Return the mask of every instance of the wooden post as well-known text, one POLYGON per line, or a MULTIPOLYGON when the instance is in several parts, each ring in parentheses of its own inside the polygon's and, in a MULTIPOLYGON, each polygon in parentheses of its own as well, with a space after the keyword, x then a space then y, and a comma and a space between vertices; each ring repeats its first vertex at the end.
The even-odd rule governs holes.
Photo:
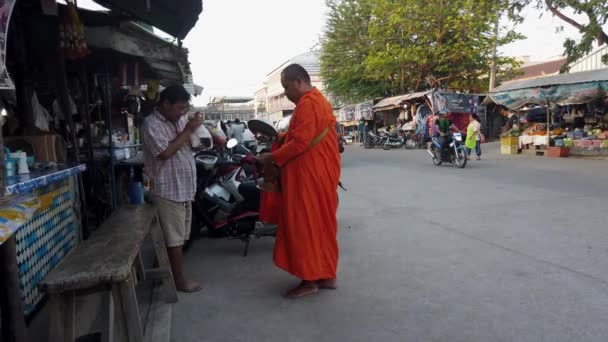
POLYGON ((117 206, 117 198, 116 193, 117 189, 116 185, 115 166, 114 149, 114 145, 112 137, 113 132, 112 115, 112 99, 111 88, 110 69, 107 62, 105 65, 105 76, 104 80, 105 84, 104 89, 104 94, 106 101, 106 123, 108 132, 109 140, 110 170, 111 192, 111 207, 113 211, 117 206))
POLYGON ((547 143, 546 147, 548 148, 550 145, 550 140, 551 124, 551 120, 550 103, 548 99, 547 101, 547 143))
POLYGON ((126 331, 128 338, 126 340, 134 342, 143 342, 143 333, 137 300, 133 281, 130 277, 127 280, 113 285, 117 288, 120 300, 121 311, 121 315, 126 327, 126 331))

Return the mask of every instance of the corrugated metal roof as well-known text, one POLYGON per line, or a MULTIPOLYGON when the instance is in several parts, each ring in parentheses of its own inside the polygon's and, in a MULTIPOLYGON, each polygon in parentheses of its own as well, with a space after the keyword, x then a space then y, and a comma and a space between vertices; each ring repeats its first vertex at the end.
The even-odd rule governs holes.
POLYGON ((582 83, 596 81, 604 81, 608 80, 608 68, 604 69, 596 70, 574 73, 554 75, 550 76, 518 81, 505 82, 500 86, 492 90, 490 94, 514 90, 532 88, 545 87, 553 85, 570 84, 582 83))
POLYGON ((404 101, 417 98, 423 97, 432 92, 430 91, 423 91, 420 92, 402 95, 386 98, 377 103, 373 108, 377 111, 387 110, 391 109, 396 108, 402 105, 404 101))
POLYGON ((523 72, 523 74, 514 78, 508 81, 514 81, 534 78, 557 74, 566 61, 566 58, 560 58, 562 59, 548 61, 544 62, 535 63, 530 65, 525 65, 519 68, 519 71, 523 72))
POLYGON ((134 0, 93 0, 97 3, 117 13, 125 13, 134 16, 142 21, 154 26, 171 35, 181 39, 184 39, 188 33, 195 25, 199 18, 199 14, 203 11, 203 0, 182 0, 178 1, 168 0, 156 0, 152 1, 134 0))

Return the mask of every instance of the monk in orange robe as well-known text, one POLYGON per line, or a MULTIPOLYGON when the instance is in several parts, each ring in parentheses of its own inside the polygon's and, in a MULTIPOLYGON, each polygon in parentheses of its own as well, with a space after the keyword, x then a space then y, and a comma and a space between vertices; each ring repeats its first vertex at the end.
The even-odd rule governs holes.
MULTIPOLYGON (((281 211, 281 198, 282 196, 280 192, 270 191, 266 191, 262 190, 260 194, 260 201, 259 220, 266 223, 278 225, 280 223, 281 211)), ((275 151, 280 147, 285 135, 285 132, 279 132, 276 141, 274 141, 271 147, 271 152, 275 151)))
POLYGON ((340 156, 338 148, 338 140, 332 106, 327 100, 311 83, 310 76, 302 66, 293 64, 285 68, 281 76, 281 81, 288 99, 296 104, 284 143, 274 152, 262 155, 257 159, 262 163, 273 163, 281 168, 281 212, 274 253, 274 262, 280 268, 301 279, 300 284, 285 294, 289 298, 297 298, 316 293, 321 289, 337 289, 336 276, 338 261, 337 224, 337 212, 338 204, 337 191, 340 175, 340 156))

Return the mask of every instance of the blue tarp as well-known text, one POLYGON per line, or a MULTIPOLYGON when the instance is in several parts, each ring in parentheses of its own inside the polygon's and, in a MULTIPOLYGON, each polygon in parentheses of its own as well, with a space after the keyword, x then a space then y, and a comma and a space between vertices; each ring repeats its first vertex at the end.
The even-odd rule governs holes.
POLYGON ((587 103, 596 99, 608 96, 608 69, 599 70, 552 76, 512 82, 508 82, 496 88, 488 94, 491 100, 510 109, 518 109, 528 104, 537 104, 544 105, 548 102, 557 104, 561 106, 571 104, 580 104, 587 103))

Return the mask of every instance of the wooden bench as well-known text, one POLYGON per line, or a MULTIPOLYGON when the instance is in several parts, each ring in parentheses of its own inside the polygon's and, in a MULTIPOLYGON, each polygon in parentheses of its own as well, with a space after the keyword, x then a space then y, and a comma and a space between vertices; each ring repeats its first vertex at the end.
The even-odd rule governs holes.
POLYGON ((101 341, 113 341, 116 334, 118 341, 143 341, 143 333, 135 290, 138 280, 161 280, 164 299, 170 302, 177 302, 177 296, 164 241, 157 215, 157 208, 151 205, 124 206, 112 214, 91 236, 88 240, 84 241, 54 270, 42 281, 42 287, 49 294, 50 316, 50 324, 49 341, 75 341, 76 325, 80 317, 77 313, 76 297, 97 293, 101 294, 103 322, 100 328, 101 341), (152 269, 144 269, 140 255, 140 247, 147 234, 152 239, 157 260, 158 268, 152 269), (122 329, 115 329, 115 321, 121 324, 122 329))

